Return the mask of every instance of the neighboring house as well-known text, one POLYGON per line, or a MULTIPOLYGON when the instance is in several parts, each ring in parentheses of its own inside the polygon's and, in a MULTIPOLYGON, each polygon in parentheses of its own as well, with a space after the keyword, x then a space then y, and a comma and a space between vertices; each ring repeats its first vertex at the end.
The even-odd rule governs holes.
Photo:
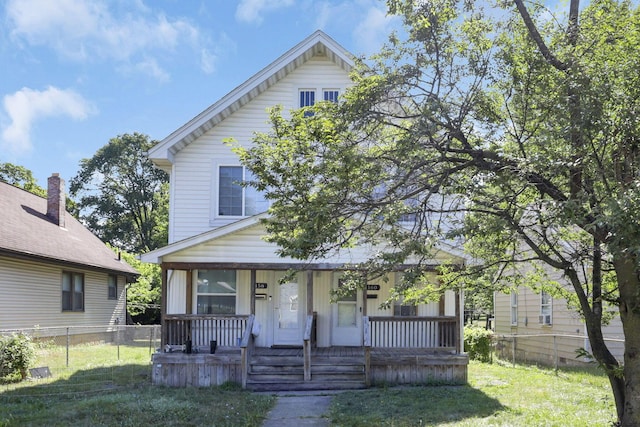
MULTIPOLYGON (((511 361, 515 353, 515 359, 519 361, 549 365, 576 365, 591 361, 589 358, 577 357, 576 349, 585 349, 590 352, 590 346, 584 322, 578 312, 569 308, 565 299, 553 297, 544 291, 537 293, 527 287, 520 287, 510 294, 494 293, 494 328, 496 336, 498 355, 511 361)), ((607 326, 603 327, 603 334, 612 353, 619 361, 623 362, 624 337, 619 316, 616 316, 607 326)), ((571 285, 567 283, 567 289, 571 289, 571 285)))
MULTIPOLYGON (((376 383, 466 382, 467 357, 461 352, 461 295, 448 291, 439 302, 415 306, 399 303, 388 309, 380 309, 398 275, 389 273, 387 280, 373 280, 365 290, 332 303, 329 292, 340 286, 340 278, 345 266, 366 260, 375 248, 362 247, 343 251, 332 258, 310 263, 277 256, 277 246, 264 241, 265 230, 261 222, 268 205, 261 194, 237 184, 249 175, 224 140, 231 137, 247 148, 256 132, 269 131, 267 109, 281 104, 285 111, 310 105, 319 100, 335 101, 351 83, 352 55, 324 33, 317 31, 153 147, 147 156, 170 175, 169 245, 141 256, 142 261, 160 264, 162 271, 162 351, 154 355, 153 382, 157 384, 201 386, 233 381, 254 389, 285 388, 355 387, 376 383), (295 277, 280 283, 288 269, 299 270, 295 277)), ((451 249, 443 249, 431 264, 432 275, 438 263, 449 262, 464 268, 464 258, 451 249)))
POLYGON ((64 182, 57 173, 48 178, 48 199, 43 198, 0 181, 0 210, 2 217, 0 224, 0 330, 18 330, 38 328, 41 335, 47 334, 47 328, 99 326, 126 324, 126 284, 135 280, 140 273, 123 261, 99 239, 65 210, 64 182))

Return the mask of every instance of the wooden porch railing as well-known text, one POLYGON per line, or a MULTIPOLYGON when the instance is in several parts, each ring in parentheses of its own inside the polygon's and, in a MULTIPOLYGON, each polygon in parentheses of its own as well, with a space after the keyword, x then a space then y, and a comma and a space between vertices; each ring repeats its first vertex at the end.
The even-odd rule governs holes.
POLYGON ((458 322, 456 316, 438 316, 436 317, 368 317, 365 321, 364 335, 365 349, 368 343, 373 348, 415 348, 449 350, 457 351, 459 344, 458 322))
POLYGON ((201 347, 205 347, 209 350, 211 341, 216 341, 216 346, 227 347, 239 347, 240 341, 247 326, 248 316, 244 315, 225 316, 217 315, 166 315, 164 318, 164 338, 163 342, 168 345, 184 345, 189 341, 194 348, 201 347))

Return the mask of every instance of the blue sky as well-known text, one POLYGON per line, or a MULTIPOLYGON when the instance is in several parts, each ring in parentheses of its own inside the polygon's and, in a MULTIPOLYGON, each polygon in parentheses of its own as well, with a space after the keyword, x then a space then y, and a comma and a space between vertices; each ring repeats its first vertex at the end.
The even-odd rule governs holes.
POLYGON ((10 162, 30 169, 40 185, 46 188, 46 178, 56 171, 68 182, 78 172, 80 159, 90 157, 111 138, 126 133, 141 132, 156 140, 162 139, 316 30, 320 28, 355 55, 370 54, 378 50, 397 21, 386 16, 385 1, 369 0, 340 1, 288 0, 106 0, 0 0, 0 162, 10 162))

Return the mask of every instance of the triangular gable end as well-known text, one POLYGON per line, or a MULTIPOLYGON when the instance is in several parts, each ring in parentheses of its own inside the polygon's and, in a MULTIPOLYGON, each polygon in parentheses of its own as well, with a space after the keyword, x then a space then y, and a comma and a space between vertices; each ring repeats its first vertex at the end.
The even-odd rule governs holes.
POLYGON ((346 71, 350 72, 354 62, 350 53, 322 31, 318 30, 269 65, 205 110, 160 142, 149 151, 148 156, 158 167, 170 173, 174 155, 234 112, 265 91, 314 56, 319 55, 325 55, 346 71))

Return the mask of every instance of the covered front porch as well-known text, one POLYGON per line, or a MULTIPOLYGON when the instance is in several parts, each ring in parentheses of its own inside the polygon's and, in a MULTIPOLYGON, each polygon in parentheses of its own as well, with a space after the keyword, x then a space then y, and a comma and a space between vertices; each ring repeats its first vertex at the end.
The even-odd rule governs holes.
POLYGON ((467 382, 468 357, 460 352, 459 316, 408 317, 404 318, 363 316, 363 346, 340 346, 318 347, 313 335, 315 315, 307 316, 302 346, 274 347, 259 347, 255 345, 254 324, 256 316, 218 316, 172 315, 166 317, 163 331, 164 351, 153 355, 153 384, 171 386, 194 386, 203 387, 231 382, 252 390, 356 389, 385 384, 459 384, 467 382))

